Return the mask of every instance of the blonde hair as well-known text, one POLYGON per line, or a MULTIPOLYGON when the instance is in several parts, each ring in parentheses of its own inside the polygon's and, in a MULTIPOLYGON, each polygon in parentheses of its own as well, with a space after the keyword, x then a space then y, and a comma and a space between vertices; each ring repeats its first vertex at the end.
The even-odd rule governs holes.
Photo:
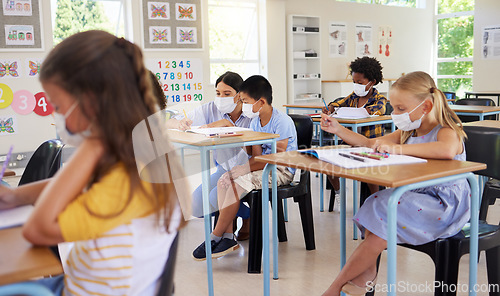
MULTIPOLYGON (((392 88, 407 91, 414 95, 419 101, 423 101, 428 98, 432 101, 433 105, 432 111, 439 124, 444 127, 449 127, 455 131, 461 141, 463 141, 466 137, 466 133, 464 132, 462 123, 456 114, 452 111, 447 102, 446 97, 442 91, 437 88, 435 82, 429 74, 421 71, 416 71, 401 77, 393 84, 392 88)), ((405 143, 408 138, 415 132, 413 131, 401 131, 401 143, 405 143)))

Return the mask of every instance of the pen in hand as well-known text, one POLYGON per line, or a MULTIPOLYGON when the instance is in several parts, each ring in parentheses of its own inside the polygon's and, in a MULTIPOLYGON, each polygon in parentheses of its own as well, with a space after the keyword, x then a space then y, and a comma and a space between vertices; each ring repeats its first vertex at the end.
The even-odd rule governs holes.
POLYGON ((0 173, 0 179, 2 179, 6 170, 8 164, 10 159, 13 148, 13 145, 11 145, 7 154, 0 173))

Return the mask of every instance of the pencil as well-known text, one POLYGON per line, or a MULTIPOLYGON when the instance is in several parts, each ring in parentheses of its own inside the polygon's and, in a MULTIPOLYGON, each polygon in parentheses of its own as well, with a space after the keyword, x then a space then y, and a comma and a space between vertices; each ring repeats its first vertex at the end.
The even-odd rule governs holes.
POLYGON ((13 148, 13 145, 11 145, 7 154, 1 170, 0 175, 0 181, 3 177, 5 172, 10 159, 13 148))
POLYGON ((322 100, 326 109, 328 110, 328 107, 323 97, 322 100))
POLYGON ((184 108, 183 111, 183 112, 186 119, 188 118, 186 113, 184 108))

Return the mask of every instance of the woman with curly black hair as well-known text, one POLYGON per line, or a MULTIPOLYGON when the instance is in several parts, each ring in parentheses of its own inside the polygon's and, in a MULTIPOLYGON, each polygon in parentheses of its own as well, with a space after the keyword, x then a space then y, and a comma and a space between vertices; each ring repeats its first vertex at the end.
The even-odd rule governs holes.
MULTIPOLYGON (((323 113, 330 114, 338 107, 355 107, 359 108, 364 107, 370 115, 385 115, 387 99, 384 95, 380 94, 374 86, 382 82, 383 77, 381 64, 376 58, 366 57, 357 58, 350 63, 351 74, 353 82, 353 92, 344 98, 330 102, 328 108, 323 108, 323 113)), ((383 125, 372 125, 361 127, 360 133, 369 138, 379 137, 384 135, 384 130, 383 125)), ((338 178, 329 176, 329 180, 335 190, 335 205, 338 205, 340 184, 338 178)), ((367 184, 371 193, 378 191, 378 185, 367 184)))

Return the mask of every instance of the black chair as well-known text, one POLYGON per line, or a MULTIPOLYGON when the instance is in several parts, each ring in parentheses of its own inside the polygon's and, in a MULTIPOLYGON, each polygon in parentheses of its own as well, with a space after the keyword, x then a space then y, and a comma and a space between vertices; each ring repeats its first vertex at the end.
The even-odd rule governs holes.
MULTIPOLYGON (((461 257, 465 254, 469 253, 469 237, 466 232, 461 231, 453 237, 442 239, 438 239, 423 245, 416 246, 407 244, 399 245, 405 247, 425 253, 431 257, 435 265, 435 281, 442 283, 448 287, 456 287, 458 279, 459 262, 461 257)), ((484 127, 470 126, 465 126, 464 129, 468 136, 466 143, 467 160, 476 162, 487 163, 488 168, 484 170, 475 172, 480 175, 498 179, 500 178, 500 129, 484 127)), ((500 257, 500 225, 495 225, 487 224, 485 220, 487 215, 488 205, 490 201, 489 191, 484 189, 480 207, 480 217, 478 250, 486 252, 488 280, 489 284, 494 286, 500 284, 500 264, 498 264, 500 257)), ((433 295, 456 295, 456 290, 450 289, 447 290, 436 287, 433 295)), ((489 294, 491 296, 500 296, 500 291, 492 289, 489 294)), ((374 295, 369 293, 366 295, 374 295)))
POLYGON ((445 96, 448 102, 449 103, 454 104, 454 103, 456 100, 456 94, 457 93, 453 92, 444 91, 443 93, 445 96))
POLYGON ((63 150, 64 144, 60 140, 55 139, 51 140, 47 140, 38 147, 30 159, 20 179, 18 186, 45 179, 52 177, 58 170, 61 166, 62 148, 63 150))
POLYGON ((174 274, 176 262, 177 252, 178 247, 179 233, 177 233, 176 237, 172 243, 169 251, 169 255, 164 268, 161 278, 160 287, 156 295, 159 296, 170 296, 174 294, 174 274))
MULTIPOLYGON (((294 201, 298 203, 300 213, 306 248, 308 250, 314 250, 315 246, 313 217, 311 196, 310 175, 310 171, 301 170, 300 181, 292 183, 288 185, 278 187, 277 196, 278 203, 277 207, 278 211, 278 238, 280 242, 287 241, 282 202, 283 199, 293 197, 294 201)), ((244 198, 250 205, 250 232, 248 262, 248 273, 260 273, 261 269, 262 249, 262 190, 253 190, 247 194, 244 198)), ((313 123, 310 117, 305 115, 289 114, 295 124, 297 132, 297 140, 299 149, 311 148, 313 130, 313 123)), ((270 190, 270 199, 271 197, 271 188, 270 190)))
MULTIPOLYGON (((495 106, 495 102, 491 99, 461 99, 455 101, 455 105, 464 105, 483 106, 495 106)), ((479 120, 478 116, 461 115, 457 116, 460 118, 462 122, 470 122, 479 120)), ((484 117, 485 120, 496 120, 496 115, 489 115, 484 117)))

